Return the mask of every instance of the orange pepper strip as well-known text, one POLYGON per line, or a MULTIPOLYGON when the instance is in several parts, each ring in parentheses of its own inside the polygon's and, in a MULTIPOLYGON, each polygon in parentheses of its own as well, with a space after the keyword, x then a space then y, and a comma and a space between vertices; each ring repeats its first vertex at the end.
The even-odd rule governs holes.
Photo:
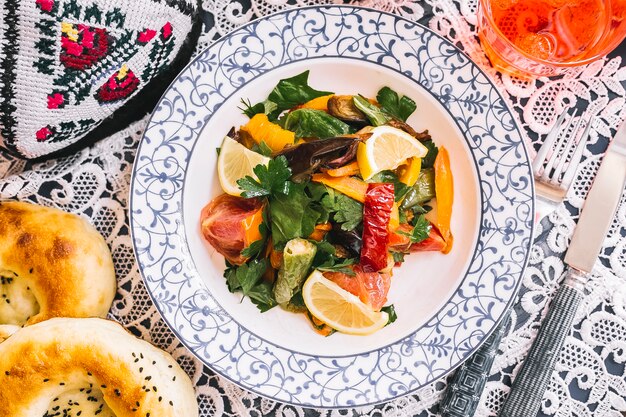
POLYGON ((367 183, 354 177, 333 177, 329 175, 320 173, 312 174, 312 181, 321 183, 340 192, 357 201, 364 203, 368 185, 367 183))
POLYGON ((399 180, 403 183, 409 186, 413 186, 416 182, 419 176, 421 168, 421 158, 418 157, 408 158, 407 164, 401 174, 399 180))
POLYGON ((357 161, 351 163, 338 168, 326 170, 326 174, 333 177, 340 177, 357 175, 360 171, 357 161))
POLYGON ((283 251, 276 251, 276 250, 272 248, 270 255, 270 263, 273 268, 277 270, 281 267, 283 260, 283 251))
POLYGON ((319 110, 324 111, 328 111, 328 101, 333 95, 329 95, 318 97, 307 102, 299 106, 297 106, 293 109, 299 109, 299 108, 319 110))
POLYGON ((435 160, 434 166, 435 174, 435 188, 437 203, 437 218, 436 225, 444 240, 446 245, 442 252, 447 254, 452 249, 453 241, 453 237, 450 229, 453 201, 453 177, 451 172, 448 152, 444 147, 440 147, 439 152, 435 160))
MULTIPOLYGON (((366 194, 369 184, 355 177, 333 177, 326 174, 317 173, 312 175, 312 181, 321 183, 340 192, 357 201, 364 203, 366 194)), ((394 231, 399 227, 399 212, 397 203, 394 202, 389 223, 389 230, 394 231)))
POLYGON ((329 223, 324 223, 320 224, 317 224, 315 227, 313 232, 309 235, 309 239, 320 241, 322 240, 328 231, 332 230, 332 225, 329 223))
POLYGON ((293 145, 295 141, 295 133, 284 129, 280 125, 270 122, 266 115, 260 113, 253 116, 246 125, 241 126, 241 130, 249 134, 257 144, 259 144, 264 141, 273 152, 278 152, 288 145, 293 145))
POLYGON ((241 220, 241 224, 244 230, 244 243, 246 247, 252 243, 263 238, 259 230, 259 227, 263 221, 263 211, 264 207, 262 206, 256 211, 251 215, 241 220))

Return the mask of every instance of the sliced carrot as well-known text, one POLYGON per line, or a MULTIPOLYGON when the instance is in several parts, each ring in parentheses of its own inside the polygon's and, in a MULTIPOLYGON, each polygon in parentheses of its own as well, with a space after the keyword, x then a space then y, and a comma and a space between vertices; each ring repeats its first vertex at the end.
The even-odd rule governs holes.
POLYGON ((403 183, 409 186, 413 186, 416 182, 419 176, 421 168, 421 158, 414 157, 408 159, 407 163, 400 175, 399 180, 403 183))
MULTIPOLYGON (((317 173, 312 175, 312 181, 321 183, 340 192, 357 201, 364 203, 366 194, 369 184, 357 178, 348 176, 342 177, 333 177, 326 174, 317 173)), ((394 201, 389 224, 389 229, 392 231, 396 230, 399 225, 399 216, 398 205, 394 201)))
POLYGON ((340 177, 357 175, 360 171, 357 161, 351 163, 338 168, 326 170, 326 174, 333 177, 340 177))
POLYGON ((246 125, 241 126, 242 131, 250 135, 257 144, 264 142, 275 152, 281 151, 285 146, 294 144, 295 140, 295 133, 284 129, 280 125, 270 122, 266 115, 261 113, 253 116, 246 125))
POLYGON ((328 101, 333 95, 329 95, 318 97, 307 102, 301 105, 296 107, 296 109, 301 108, 319 110, 324 111, 328 111, 328 101))
POLYGON ((437 201, 437 214, 436 225, 447 246, 441 251, 446 254, 452 249, 453 237, 450 229, 453 201, 453 177, 451 172, 448 152, 444 147, 440 147, 439 152, 435 160, 434 166, 435 174, 435 189, 437 201))

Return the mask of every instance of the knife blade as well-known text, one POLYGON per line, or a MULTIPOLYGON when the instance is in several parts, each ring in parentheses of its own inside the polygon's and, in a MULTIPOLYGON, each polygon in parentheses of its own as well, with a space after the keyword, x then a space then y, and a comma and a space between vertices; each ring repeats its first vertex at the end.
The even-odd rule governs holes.
POLYGON ((626 123, 623 123, 615 137, 606 154, 589 192, 565 257, 565 263, 579 271, 591 272, 601 249, 604 239, 613 219, 613 215, 618 204, 624 185, 624 178, 626 178, 626 123))
POLYGON ((541 405, 542 398, 549 383, 560 351, 571 329, 577 309, 583 298, 585 285, 601 250, 626 182, 626 121, 620 127, 606 153, 588 194, 567 252, 565 258, 565 263, 569 266, 565 280, 559 289, 533 344, 514 381, 513 385, 500 413, 500 417, 526 417, 536 415, 541 405))

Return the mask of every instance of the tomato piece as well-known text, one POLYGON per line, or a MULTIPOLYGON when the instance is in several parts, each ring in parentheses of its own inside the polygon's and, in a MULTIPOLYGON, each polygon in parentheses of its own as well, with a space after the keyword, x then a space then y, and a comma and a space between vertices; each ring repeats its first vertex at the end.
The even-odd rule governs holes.
POLYGON ((356 265, 353 269, 356 274, 353 276, 339 272, 325 272, 323 276, 336 283, 345 290, 358 297, 361 301, 370 306, 373 310, 378 311, 384 306, 387 300, 387 296, 391 283, 391 274, 375 272, 364 272, 360 265, 356 265))
POLYGON ((363 233, 362 238, 363 244, 361 252, 360 262, 364 271, 369 272, 379 271, 387 266, 389 231, 388 229, 394 202, 394 188, 393 184, 387 183, 370 183, 365 198, 363 216, 363 233))
POLYGON ((202 236, 221 254, 232 264, 241 265, 247 260, 241 255, 241 251, 252 242, 247 241, 257 236, 251 228, 256 224, 258 233, 258 226, 264 204, 261 200, 253 198, 249 199, 223 194, 210 201, 202 210, 200 219, 202 236))

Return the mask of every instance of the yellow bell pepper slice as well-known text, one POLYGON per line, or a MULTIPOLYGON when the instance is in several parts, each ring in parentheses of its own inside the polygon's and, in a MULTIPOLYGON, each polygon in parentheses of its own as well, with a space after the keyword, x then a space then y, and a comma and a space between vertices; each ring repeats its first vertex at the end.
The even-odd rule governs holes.
POLYGON ((278 152, 288 145, 293 145, 295 141, 295 136, 294 132, 286 130, 277 124, 270 122, 265 114, 261 113, 254 115, 246 125, 241 126, 241 130, 249 134, 256 143, 259 144, 263 141, 274 152, 278 152))
POLYGON ((419 176, 421 168, 421 158, 414 157, 408 159, 406 166, 404 166, 399 178, 400 181, 408 186, 413 186, 416 182, 419 176))

